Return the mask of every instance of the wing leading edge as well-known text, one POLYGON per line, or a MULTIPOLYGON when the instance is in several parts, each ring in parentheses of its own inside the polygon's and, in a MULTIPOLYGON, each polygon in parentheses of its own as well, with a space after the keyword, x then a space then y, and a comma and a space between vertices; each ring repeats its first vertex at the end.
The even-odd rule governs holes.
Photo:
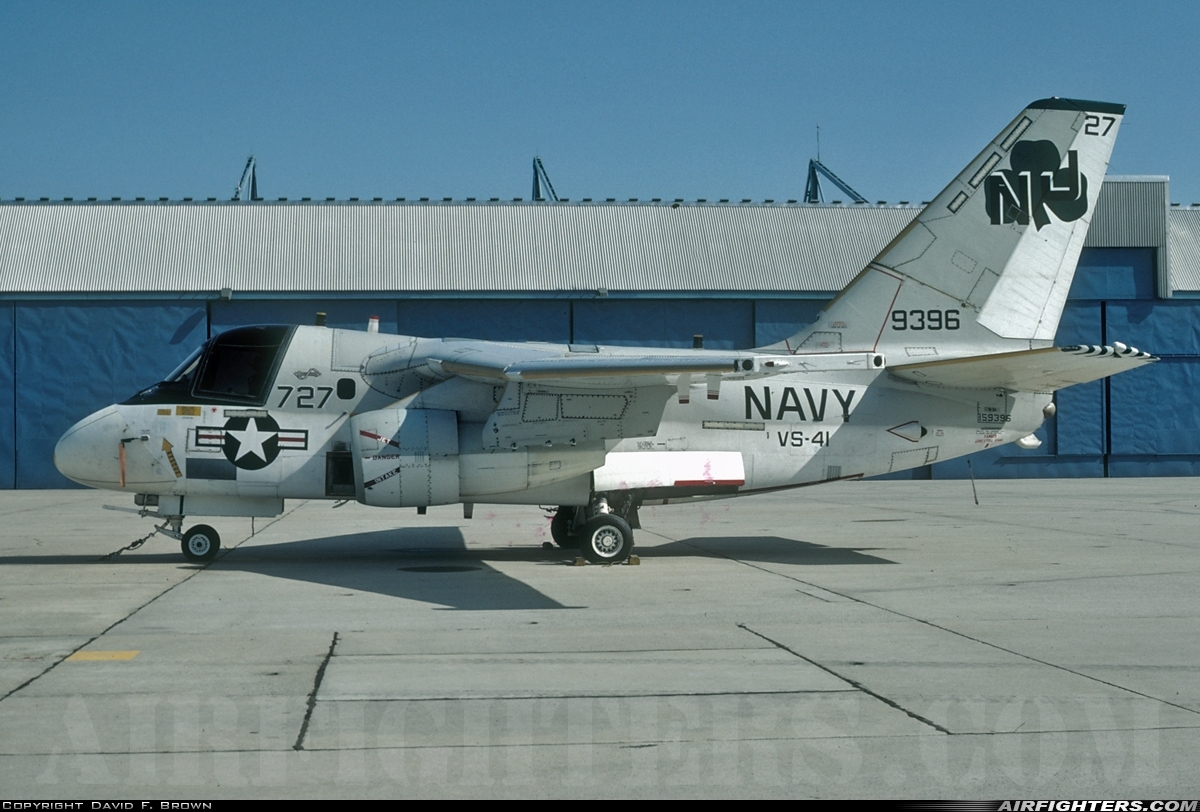
POLYGON ((822 372, 848 370, 866 370, 882 367, 883 361, 876 353, 838 353, 816 354, 802 358, 748 352, 738 353, 718 353, 703 351, 651 352, 640 354, 628 351, 615 353, 611 348, 598 349, 594 354, 542 352, 536 355, 514 358, 503 345, 479 346, 442 357, 433 354, 427 361, 429 369, 443 375, 454 375, 485 383, 496 384, 521 382, 573 388, 609 388, 615 386, 642 386, 667 384, 667 376, 712 376, 714 380, 758 378, 789 372, 822 372))
POLYGON ((1030 392, 1051 392, 1077 384, 1085 383, 1158 361, 1157 357, 1116 342, 1113 346, 1080 345, 1059 348, 1054 347, 956 359, 942 360, 890 367, 889 373, 901 379, 940 387, 982 389, 998 388, 1030 392))

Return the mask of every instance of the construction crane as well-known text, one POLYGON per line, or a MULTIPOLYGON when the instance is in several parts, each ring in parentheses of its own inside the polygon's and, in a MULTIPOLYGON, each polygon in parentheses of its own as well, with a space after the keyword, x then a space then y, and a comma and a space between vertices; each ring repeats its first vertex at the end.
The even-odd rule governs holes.
POLYGON ((254 155, 250 155, 248 159, 236 189, 232 198, 233 201, 240 201, 243 188, 249 183, 249 201, 261 200, 258 194, 256 175, 256 160, 254 155))
POLYGON ((842 180, 827 167, 818 160, 814 159, 809 161, 809 166, 804 199, 806 203, 818 203, 823 202, 818 173, 824 176, 838 188, 852 199, 853 203, 867 203, 866 199, 842 180))
POLYGON ((540 157, 534 157, 533 165, 532 200, 537 201, 549 200, 556 202, 559 200, 546 171, 540 157), (546 194, 543 194, 542 186, 544 186, 546 194))

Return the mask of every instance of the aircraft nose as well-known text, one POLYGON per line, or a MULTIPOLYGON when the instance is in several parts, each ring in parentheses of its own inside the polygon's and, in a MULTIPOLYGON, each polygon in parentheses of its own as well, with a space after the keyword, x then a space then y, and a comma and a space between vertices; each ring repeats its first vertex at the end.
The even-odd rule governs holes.
POLYGON ((90 415, 72 426, 59 440, 54 450, 54 464, 63 475, 74 481, 91 487, 115 489, 121 487, 120 463, 120 442, 125 424, 114 405, 90 415))

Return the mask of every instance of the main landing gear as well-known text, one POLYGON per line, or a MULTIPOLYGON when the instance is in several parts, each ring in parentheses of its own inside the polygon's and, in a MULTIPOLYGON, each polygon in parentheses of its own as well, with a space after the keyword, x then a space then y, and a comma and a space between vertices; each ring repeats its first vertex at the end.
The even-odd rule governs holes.
POLYGON ((607 499, 601 497, 588 506, 560 506, 551 521, 551 535, 555 542, 564 549, 578 549, 584 558, 592 563, 622 563, 628 560, 632 552, 634 543, 633 532, 629 521, 610 509, 607 499))

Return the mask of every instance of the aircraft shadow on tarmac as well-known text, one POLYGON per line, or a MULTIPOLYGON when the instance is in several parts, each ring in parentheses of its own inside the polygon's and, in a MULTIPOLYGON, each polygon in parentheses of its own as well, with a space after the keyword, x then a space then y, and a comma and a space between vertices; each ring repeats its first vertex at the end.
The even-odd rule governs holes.
POLYGON ((808 566, 891 564, 897 563, 865 552, 875 548, 852 548, 834 547, 777 536, 714 536, 688 538, 652 547, 635 548, 635 552, 645 559, 681 556, 696 556, 698 552, 711 556, 743 561, 808 566))
MULTIPOLYGON (((580 608, 564 605, 517 579, 495 569, 489 562, 520 562, 544 566, 568 566, 577 558, 573 551, 532 543, 517 547, 468 547, 459 526, 387 529, 268 544, 247 543, 224 551, 211 566, 215 571, 232 570, 351 589, 466 610, 580 608)), ((775 536, 712 536, 691 538, 635 548, 635 552, 646 561, 677 557, 705 557, 799 566, 890 564, 896 563, 867 553, 871 548, 840 548, 775 536)), ((4 557, 5 565, 77 565, 99 563, 100 557, 73 555, 24 556, 4 557)), ((178 552, 135 552, 109 560, 114 564, 183 564, 178 552)), ((162 544, 157 538, 149 544, 162 544)))
POLYGON ((546 565, 563 565, 574 558, 562 550, 544 550, 539 547, 469 549, 459 527, 420 527, 355 533, 265 545, 242 546, 225 553, 211 566, 218 570, 230 569, 369 592, 465 610, 526 609, 572 609, 490 566, 487 561, 521 561, 546 565))
MULTIPOLYGON (((226 553, 213 565, 215 569, 229 569, 371 592, 465 610, 581 608, 566 606, 491 566, 488 562, 520 562, 545 566, 563 566, 575 562, 575 552, 532 544, 518 547, 468 547, 459 527, 441 526, 382 530, 263 545, 242 546, 226 553)), ((838 548, 773 536, 755 537, 701 537, 634 549, 646 561, 670 557, 719 557, 745 561, 806 566, 881 564, 895 563, 855 549, 838 548)))
MULTIPOLYGON (((210 566, 214 571, 233 570, 370 592, 466 610, 515 609, 572 609, 490 566, 487 561, 519 561, 552 566, 565 566, 575 561, 574 553, 556 548, 547 550, 532 544, 526 547, 469 549, 458 527, 430 527, 389 529, 270 544, 249 544, 224 550, 210 566)), ((176 565, 182 568, 200 568, 183 561, 177 542, 155 537, 145 548, 110 557, 98 548, 94 554, 13 555, 0 558, 0 566, 117 566, 176 565)))

